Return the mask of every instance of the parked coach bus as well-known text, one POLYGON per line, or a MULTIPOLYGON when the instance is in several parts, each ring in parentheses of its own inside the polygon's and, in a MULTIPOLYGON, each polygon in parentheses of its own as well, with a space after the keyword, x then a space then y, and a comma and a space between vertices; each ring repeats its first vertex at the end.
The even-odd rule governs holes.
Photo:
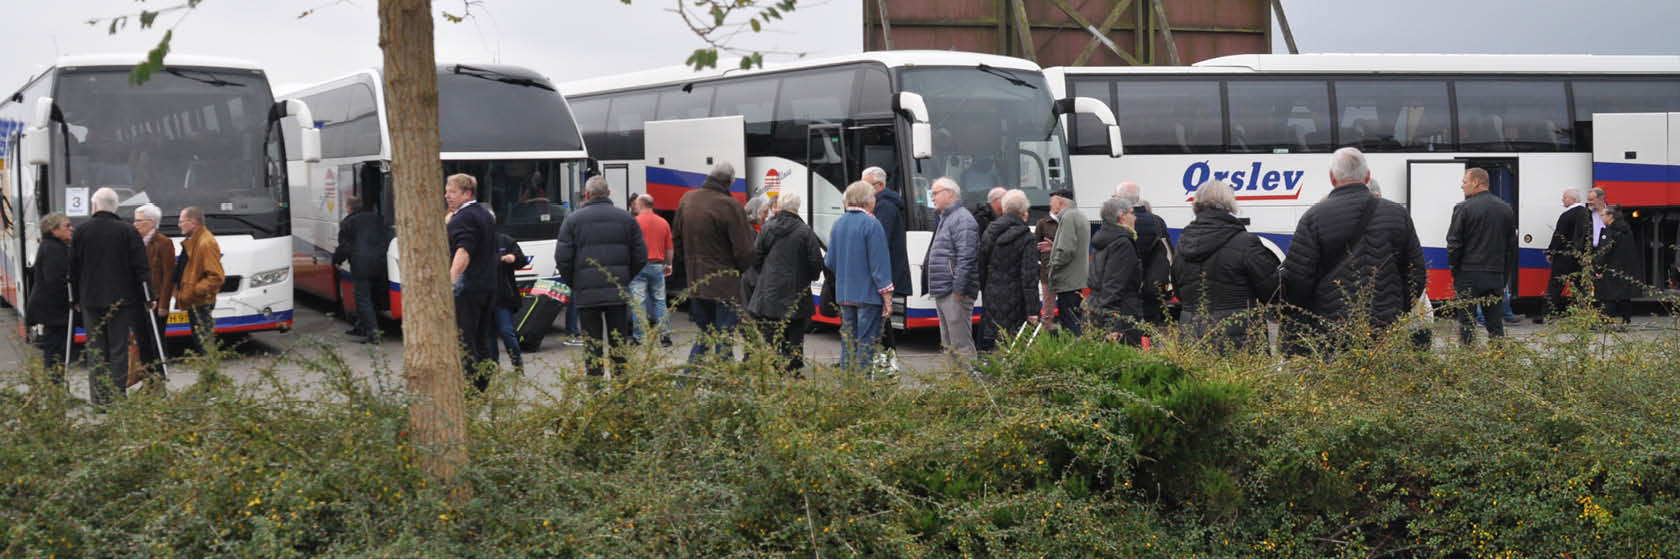
MULTIPOLYGON (((938 324, 932 298, 921 295, 920 265, 931 239, 934 217, 928 190, 933 180, 944 175, 959 180, 966 207, 984 200, 986 192, 996 186, 1024 189, 1035 206, 1047 207, 1049 192, 1069 185, 1067 147, 1056 116, 1076 111, 1093 116, 1091 122, 1112 123, 1112 112, 1095 99, 1056 100, 1037 65, 1015 58, 944 51, 887 51, 862 54, 756 70, 697 73, 687 69, 646 72, 565 84, 585 137, 620 202, 642 192, 654 196, 656 210, 669 217, 683 195, 700 185, 714 160, 734 161, 739 176, 730 189, 744 202, 750 194, 798 191, 806 202, 801 211, 824 242, 842 211, 841 192, 868 167, 880 166, 889 174, 888 187, 902 193, 907 203, 907 245, 916 295, 895 299, 893 325, 900 328, 934 327, 938 324)), ((1104 152, 1118 155, 1119 131, 1111 126, 1103 134, 1104 152)), ((839 319, 819 314, 816 320, 838 325, 839 319)))
MULTIPOLYGON (((286 256, 292 243, 285 142, 281 141, 284 116, 311 118, 305 103, 275 103, 265 73, 250 63, 227 59, 171 55, 165 68, 140 85, 131 84, 129 73, 143 54, 65 57, 0 102, 0 279, 5 302, 23 313, 32 266, 39 240, 38 219, 50 212, 64 212, 78 227, 92 215, 88 197, 99 188, 112 187, 119 195, 119 217, 129 221, 138 206, 152 202, 163 210, 159 231, 180 241, 177 218, 182 207, 197 206, 204 210, 205 224, 217 237, 226 278, 212 314, 218 334, 290 328, 293 320, 292 267, 286 256)), ((291 157, 318 160, 319 142, 314 130, 299 130, 286 133, 301 139, 291 157)), ((183 310, 171 310, 166 336, 187 336, 191 331, 183 310)))
POLYGON ((1408 205, 1430 266, 1430 297, 1452 297, 1444 240, 1465 167, 1482 167, 1490 173, 1491 190, 1518 211, 1519 270, 1512 278, 1512 296, 1543 296, 1549 269, 1543 250, 1552 238, 1563 189, 1605 187, 1609 203, 1623 205, 1647 256, 1637 276, 1648 285, 1663 286, 1672 265, 1676 226, 1680 224, 1680 137, 1672 136, 1669 112, 1680 111, 1680 56, 1480 55, 1241 55, 1211 59, 1186 68, 1053 68, 1046 71, 1054 91, 1103 100, 1113 106, 1126 133, 1126 159, 1108 159, 1104 123, 1070 118, 1074 174, 1081 206, 1096 206, 1120 180, 1134 180, 1175 233, 1193 218, 1188 201, 1198 185, 1211 178, 1228 181, 1253 229, 1286 250, 1299 216, 1329 193, 1329 154, 1340 146, 1362 149, 1386 198, 1408 205))
MULTIPOLYGON (((498 230, 518 240, 528 260, 516 273, 522 286, 554 275, 553 251, 559 225, 576 202, 587 165, 585 148, 565 99, 545 77, 523 67, 483 64, 446 64, 438 66, 439 127, 443 176, 464 172, 478 179, 477 199, 494 213, 498 230)), ((334 269, 330 259, 337 245, 339 222, 346 216, 345 201, 352 195, 383 217, 388 233, 396 221, 390 170, 391 150, 388 115, 380 70, 371 68, 284 95, 309 103, 321 132, 322 160, 314 164, 292 162, 296 174, 305 179, 292 186, 297 204, 292 216, 297 241, 291 253, 300 290, 336 303, 349 314, 354 310, 353 290, 347 265, 334 269)), ((394 320, 402 318, 402 286, 396 241, 387 246, 387 292, 375 296, 378 311, 394 320)), ((441 198, 444 182, 441 176, 435 188, 441 198)))

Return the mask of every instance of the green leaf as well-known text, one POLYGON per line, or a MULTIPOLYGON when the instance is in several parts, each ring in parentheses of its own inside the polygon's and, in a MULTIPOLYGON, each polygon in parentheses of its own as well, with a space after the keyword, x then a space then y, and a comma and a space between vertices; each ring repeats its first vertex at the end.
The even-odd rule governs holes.
POLYGON ((761 32, 761 22, 757 19, 750 20, 750 25, 754 33, 761 32))
POLYGON ((774 7, 770 7, 765 10, 765 12, 769 18, 781 19, 781 15, 779 11, 774 7))
POLYGON ((140 24, 142 29, 150 28, 153 24, 160 12, 152 11, 143 11, 139 14, 140 24))
POLYGON ((172 30, 166 32, 158 44, 148 52, 147 58, 138 64, 131 70, 129 80, 132 85, 138 86, 144 84, 154 72, 163 70, 165 58, 170 50, 170 43, 172 39, 172 30))
POLYGON ((716 25, 721 26, 724 22, 726 17, 726 13, 718 4, 713 4, 710 11, 716 25))
POLYGON ((447 21, 451 23, 459 23, 463 22, 465 17, 453 14, 449 12, 445 11, 441 12, 441 16, 447 21))

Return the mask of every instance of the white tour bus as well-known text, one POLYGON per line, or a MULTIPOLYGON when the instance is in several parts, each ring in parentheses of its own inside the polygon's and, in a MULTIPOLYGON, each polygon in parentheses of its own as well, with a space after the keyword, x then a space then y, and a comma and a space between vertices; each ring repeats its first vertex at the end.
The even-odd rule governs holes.
MULTIPOLYGON (((759 69, 698 73, 686 68, 637 73, 564 84, 586 140, 619 201, 643 192, 654 196, 656 209, 668 218, 684 194, 700 186, 713 160, 733 159, 738 177, 731 189, 743 203, 750 193, 799 192, 806 203, 801 212, 825 243, 835 220, 842 214, 841 191, 871 165, 887 170, 889 187, 906 199, 907 246, 914 296, 895 299, 893 324, 901 328, 935 327, 937 320, 932 298, 921 295, 920 270, 935 221, 928 189, 935 178, 950 175, 962 186, 965 207, 983 201, 987 191, 996 186, 1024 189, 1035 206, 1047 206, 1050 191, 1069 186, 1067 145, 1055 117, 1075 110, 1111 124, 1114 115, 1096 99, 1055 99, 1038 66, 1017 58, 946 51, 885 51, 759 69), (670 122, 712 123, 715 134, 694 134, 697 128, 670 122)), ((1119 154, 1119 130, 1110 127, 1103 140, 1119 154)), ((838 318, 819 315, 814 319, 837 325, 838 318)))
MULTIPOLYGON (((565 99, 545 77, 522 67, 483 64, 443 64, 438 66, 439 126, 443 174, 467 173, 478 179, 477 197, 494 213, 499 231, 518 240, 529 260, 516 272, 522 285, 554 275, 553 250, 559 226, 577 199, 588 163, 585 148, 565 99)), ((355 309, 348 263, 335 270, 330 261, 337 244, 339 223, 347 214, 343 203, 354 194, 365 207, 382 215, 388 234, 395 222, 390 170, 391 152, 389 121, 380 69, 369 69, 291 92, 283 97, 307 101, 321 130, 322 160, 314 165, 293 161, 295 206, 292 217, 297 239, 292 256, 299 289, 336 303, 348 313, 355 309)), ((376 295, 376 308, 393 319, 402 318, 401 277, 395 240, 386 248, 388 291, 376 295)), ((441 198, 444 182, 440 176, 436 190, 441 198)))
POLYGON ((1679 137, 1637 133, 1643 127, 1669 131, 1666 112, 1680 111, 1680 56, 1496 55, 1240 55, 1212 59, 1187 67, 1052 68, 1045 71, 1055 92, 1099 99, 1112 105, 1126 134, 1126 159, 1108 159, 1101 125, 1082 118, 1069 120, 1079 205, 1094 208, 1123 180, 1135 181, 1175 235, 1193 219, 1189 198, 1205 179, 1225 179, 1236 191, 1242 215, 1251 220, 1251 229, 1286 250, 1300 215, 1329 193, 1328 155, 1339 146, 1355 146, 1367 154, 1372 174, 1387 198, 1408 205, 1429 263, 1430 297, 1452 297, 1444 240, 1453 206, 1462 199, 1459 183, 1465 167, 1482 167, 1491 174, 1491 190, 1517 210, 1520 249, 1512 296, 1543 296, 1549 268, 1543 251, 1552 237, 1564 188, 1605 187, 1610 204, 1622 204, 1647 250, 1640 279, 1654 286, 1664 286, 1680 217, 1679 137))
MULTIPOLYGON (((292 242, 283 117, 311 118, 304 103, 275 103, 266 74, 249 62, 171 54, 164 70, 153 73, 143 85, 130 84, 130 71, 143 54, 64 57, 0 103, 0 278, 5 300, 22 314, 31 287, 29 274, 40 239, 38 220, 49 212, 64 212, 78 226, 91 217, 90 194, 106 186, 119 192, 119 217, 131 221, 134 209, 149 202, 162 208, 160 231, 180 241, 177 217, 183 207, 198 206, 205 212, 205 225, 216 235, 226 277, 212 314, 218 334, 290 328, 294 317, 290 253, 292 242)), ((313 129, 285 132, 301 140, 291 157, 319 159, 319 141, 313 129)), ((185 336, 191 332, 183 310, 171 312, 166 336, 185 336)))

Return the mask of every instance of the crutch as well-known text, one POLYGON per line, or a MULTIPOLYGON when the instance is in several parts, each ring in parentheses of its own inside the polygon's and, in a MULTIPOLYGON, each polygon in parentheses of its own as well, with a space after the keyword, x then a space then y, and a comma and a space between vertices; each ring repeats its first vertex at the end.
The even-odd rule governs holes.
MULTIPOLYGON (((164 348, 163 339, 155 321, 155 310, 144 308, 150 306, 143 306, 143 315, 153 334, 153 340, 156 347, 158 360, 164 379, 168 379, 167 356, 164 348)), ((145 299, 152 300, 152 291, 146 281, 142 280, 142 288, 145 299)), ((154 305, 158 302, 153 300, 150 304, 154 305)))

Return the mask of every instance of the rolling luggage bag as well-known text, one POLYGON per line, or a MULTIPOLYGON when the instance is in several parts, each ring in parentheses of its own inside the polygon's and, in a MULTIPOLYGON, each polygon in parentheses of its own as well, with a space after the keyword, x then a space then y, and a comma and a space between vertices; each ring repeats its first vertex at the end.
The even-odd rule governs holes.
POLYGON ((514 317, 514 326, 520 350, 530 352, 539 349, 542 341, 555 320, 570 302, 570 288, 564 284, 553 280, 538 280, 522 299, 521 305, 514 317))

